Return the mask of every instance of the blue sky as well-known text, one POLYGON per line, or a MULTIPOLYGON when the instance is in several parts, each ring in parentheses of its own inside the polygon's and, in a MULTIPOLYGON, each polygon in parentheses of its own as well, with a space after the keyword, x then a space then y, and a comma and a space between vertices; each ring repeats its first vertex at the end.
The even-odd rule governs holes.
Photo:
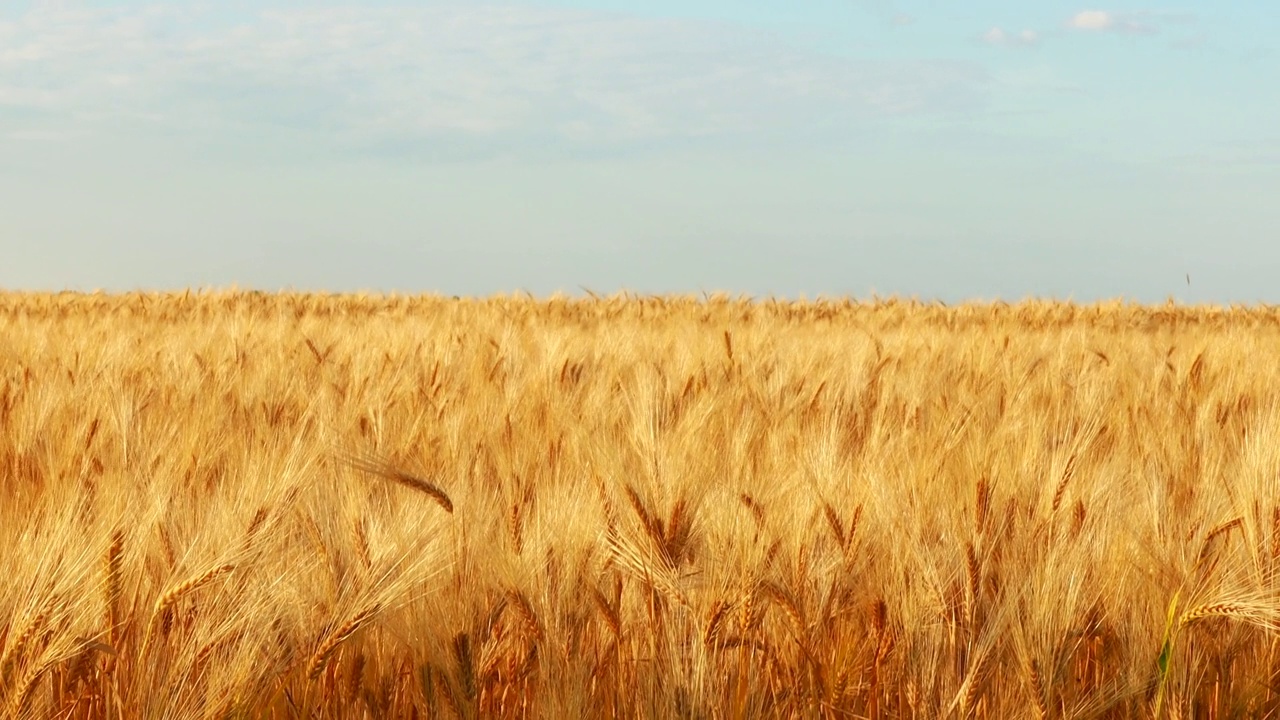
POLYGON ((27 289, 241 287, 491 294, 518 291, 728 292, 788 296, 895 294, 948 300, 1037 297, 1280 303, 1280 4, 1194 1, 1175 6, 868 0, 773 2, 750 0, 354 3, 212 0, 156 3, 49 1, 0 3, 0 287, 27 289))

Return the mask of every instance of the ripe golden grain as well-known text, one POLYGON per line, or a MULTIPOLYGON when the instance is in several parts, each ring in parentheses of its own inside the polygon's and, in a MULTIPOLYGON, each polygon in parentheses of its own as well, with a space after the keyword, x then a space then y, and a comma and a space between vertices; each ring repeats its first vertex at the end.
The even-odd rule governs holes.
POLYGON ((191 593, 232 572, 237 568, 234 564, 224 564, 210 569, 202 574, 191 578, 175 586, 158 598, 154 606, 152 617, 161 617, 175 604, 184 597, 191 593))
POLYGON ((1077 716, 1157 718, 1173 708, 1217 718, 1253 712, 1273 670, 1266 648, 1280 628, 1280 512, 1274 501, 1274 365, 1261 350, 1280 343, 1280 311, 1039 303, 946 306, 908 301, 750 302, 728 298, 463 299, 199 293, 181 296, 0 296, 0 494, 0 703, 27 717, 143 716, 179 707, 207 716, 536 717, 949 717, 1077 716), (171 577, 195 556, 236 562, 216 601, 191 601, 214 579, 171 577), (366 458, 350 463, 387 483, 344 483, 333 450, 366 458), (121 508, 131 524, 102 545, 86 542, 121 508), (1158 672, 1164 705, 1124 688, 1158 672), (1171 603, 1164 623, 1152 619, 1174 589, 1213 602, 1171 603), (362 618, 350 596, 397 612, 362 618), (398 484, 445 511, 423 513, 398 484), (391 456, 423 469, 405 473, 391 456))
POLYGON ((43 611, 38 613, 26 623, 23 630, 11 641, 4 643, 4 652, 0 654, 0 675, 7 681, 13 666, 22 659, 33 639, 43 631, 48 620, 48 613, 43 611))
POLYGON ((1030 682, 1031 705, 1037 719, 1042 720, 1048 717, 1048 708, 1046 704, 1044 685, 1038 662, 1033 659, 1028 664, 1028 675, 1030 682))
POLYGON ((108 643, 113 646, 118 644, 121 618, 119 605, 123 587, 122 572, 122 557, 124 541, 123 531, 117 530, 113 534, 103 561, 103 579, 105 614, 105 619, 108 630, 108 643))
POLYGON ((1219 602, 1202 604, 1189 609, 1179 617, 1178 625, 1184 627, 1204 619, 1218 617, 1240 620, 1265 625, 1275 625, 1277 610, 1273 608, 1261 608, 1256 605, 1237 602, 1219 602))
POLYGON ((604 619, 614 638, 621 637, 621 621, 618 613, 598 589, 592 588, 592 597, 596 607, 603 619, 604 619))
POLYGON ((707 646, 711 646, 717 641, 722 624, 729 608, 729 604, 722 599, 717 599, 713 604, 709 612, 705 630, 703 634, 703 644, 707 646))
POLYGON ((380 606, 375 604, 356 613, 326 637, 313 654, 306 667, 306 674, 307 678, 314 681, 321 674, 340 646, 374 618, 380 611, 380 606))
POLYGON ((808 632, 806 623, 798 605, 791 595, 773 582, 767 582, 761 585, 761 590, 782 612, 795 636, 796 641, 804 647, 808 632))
POLYGON ((515 609, 526 635, 534 641, 542 641, 543 633, 537 618, 526 595, 522 591, 513 590, 508 592, 508 597, 511 601, 510 606, 515 609))
POLYGON ((31 694, 40 678, 48 671, 49 665, 41 663, 31 663, 29 667, 20 675, 10 688, 9 716, 13 718, 19 718, 24 716, 24 710, 31 694))
POLYGON ((351 463, 358 469, 382 478, 424 494, 448 513, 452 514, 454 510, 453 502, 443 489, 434 483, 384 463, 380 463, 369 460, 355 460, 351 463))

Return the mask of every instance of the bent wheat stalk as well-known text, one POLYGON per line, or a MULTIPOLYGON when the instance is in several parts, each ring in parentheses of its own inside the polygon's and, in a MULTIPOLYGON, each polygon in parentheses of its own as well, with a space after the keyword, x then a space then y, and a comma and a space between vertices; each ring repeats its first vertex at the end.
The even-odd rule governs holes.
POLYGON ((406 472, 397 468, 386 462, 381 462, 365 458, 347 458, 347 462, 354 468, 361 471, 396 483, 426 495, 448 513, 452 514, 454 510, 453 502, 447 493, 437 485, 429 481, 406 472))
POLYGON ((308 664, 306 674, 308 679, 314 681, 323 671, 340 646, 377 615, 381 608, 379 604, 375 604, 355 614, 325 639, 318 647, 308 664))

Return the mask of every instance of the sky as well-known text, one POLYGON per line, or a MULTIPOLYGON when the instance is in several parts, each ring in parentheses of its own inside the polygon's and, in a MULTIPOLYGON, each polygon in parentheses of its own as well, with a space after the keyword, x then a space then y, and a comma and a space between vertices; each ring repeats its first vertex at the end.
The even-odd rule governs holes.
POLYGON ((1174 6, 999 0, 608 0, 330 3, 325 0, 175 0, 151 4, 104 0, 0 0, 0 288, 34 290, 240 288, 461 294, 699 293, 720 291, 759 297, 910 296, 948 301, 1038 298, 1203 303, 1280 302, 1280 2, 1190 0, 1174 6))

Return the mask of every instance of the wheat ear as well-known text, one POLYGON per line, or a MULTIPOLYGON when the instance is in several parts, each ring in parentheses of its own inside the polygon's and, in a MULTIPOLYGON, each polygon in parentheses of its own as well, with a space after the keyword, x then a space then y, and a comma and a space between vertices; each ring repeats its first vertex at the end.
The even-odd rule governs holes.
POLYGON ((619 615, 600 591, 593 588, 592 592, 592 596, 596 606, 600 614, 616 639, 621 636, 621 620, 619 615))
POLYGON ((123 531, 117 530, 113 535, 103 562, 104 584, 105 617, 108 628, 108 643, 113 646, 118 645, 120 620, 119 611, 119 600, 122 593, 122 567, 123 531))
POLYGON ((1277 613, 1275 609, 1247 603, 1235 602, 1204 603, 1194 607, 1181 615, 1178 621, 1178 627, 1185 627, 1200 620, 1215 617, 1222 617, 1251 623, 1269 629, 1277 629, 1277 613))
POLYGON ((235 564, 225 564, 213 568, 201 575, 192 578, 176 586, 167 592, 157 600, 153 613, 153 618, 161 615, 183 597, 188 594, 235 570, 235 564))
POLYGON ((308 664, 307 674, 308 680, 314 680, 319 676, 338 649, 341 644, 347 640, 374 617, 380 611, 380 605, 375 604, 354 615, 334 632, 319 646, 308 664))
POLYGON ((447 512, 452 514, 454 509, 452 501, 442 488, 429 481, 398 469, 386 463, 382 463, 371 460, 357 458, 349 460, 350 464, 356 469, 391 481, 426 495, 447 512))

